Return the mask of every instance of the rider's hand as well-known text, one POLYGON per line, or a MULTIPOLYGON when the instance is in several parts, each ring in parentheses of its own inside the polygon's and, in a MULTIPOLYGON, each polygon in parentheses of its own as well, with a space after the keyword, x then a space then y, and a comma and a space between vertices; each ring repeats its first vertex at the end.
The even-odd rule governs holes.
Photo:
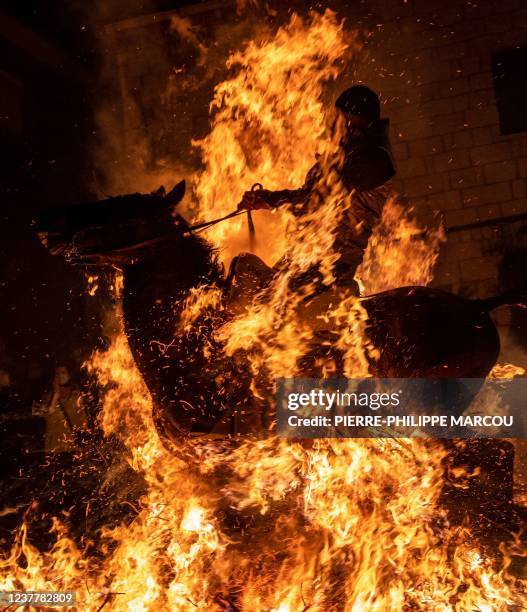
POLYGON ((265 200, 264 196, 265 190, 254 190, 250 191, 245 192, 241 201, 238 205, 238 210, 249 210, 269 209, 270 207, 265 200))

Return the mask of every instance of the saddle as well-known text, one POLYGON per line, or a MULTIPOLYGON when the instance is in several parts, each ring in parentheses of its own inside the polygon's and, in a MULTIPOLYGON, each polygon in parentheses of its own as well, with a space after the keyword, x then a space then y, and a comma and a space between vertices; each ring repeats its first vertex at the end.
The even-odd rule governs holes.
MULTIPOLYGON (((226 299, 228 307, 235 315, 242 315, 257 300, 265 301, 271 298, 266 292, 272 281, 287 265, 287 261, 284 257, 273 267, 268 266, 262 259, 252 253, 245 252, 240 254, 234 258, 230 266, 227 280, 226 299)), ((304 293, 307 286, 311 289, 303 298, 297 308, 297 316, 301 322, 308 325, 315 333, 332 331, 332 326, 325 316, 328 311, 338 305, 344 294, 359 296, 358 284, 342 286, 336 285, 328 286, 322 283, 317 269, 313 268, 305 273, 294 277, 290 283, 290 290, 304 293)))

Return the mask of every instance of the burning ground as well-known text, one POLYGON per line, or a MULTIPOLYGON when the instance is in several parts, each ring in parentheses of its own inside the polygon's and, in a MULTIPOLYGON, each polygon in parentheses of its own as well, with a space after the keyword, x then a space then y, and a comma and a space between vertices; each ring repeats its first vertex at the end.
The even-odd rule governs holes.
MULTIPOLYGON (((527 605, 521 562, 526 553, 517 521, 513 530, 496 526, 496 537, 484 538, 471 522, 460 525, 451 521, 441 501, 446 450, 439 442, 416 440, 325 440, 306 445, 256 435, 239 440, 183 439, 168 449, 159 438, 153 419, 151 398, 134 362, 124 333, 116 272, 115 334, 108 350, 96 352, 85 367, 96 380, 103 398, 99 421, 104 440, 89 444, 78 465, 100 474, 98 494, 84 509, 82 536, 72 531, 72 513, 44 519, 52 534, 42 538, 41 507, 31 506, 10 550, 0 564, 2 590, 76 590, 80 610, 307 610, 504 610, 527 605)), ((353 61, 361 45, 332 12, 302 20, 295 16, 270 39, 250 43, 227 60, 233 75, 217 86, 211 108, 211 134, 194 145, 200 150, 204 168, 194 178, 195 220, 214 218, 230 212, 246 188, 264 177, 266 189, 298 186, 318 153, 322 162, 329 150, 324 89, 337 76, 343 63, 353 61)), ((258 213, 256 253, 272 265, 288 251, 292 266, 272 283, 268 298, 215 330, 229 356, 242 355, 251 367, 253 393, 259 394, 262 371, 267 379, 297 374, 314 332, 298 315, 298 296, 290 290, 289 277, 319 263, 329 285, 335 256, 332 246, 335 229, 348 204, 335 182, 308 226, 297 226, 285 211, 258 213)), ((429 284, 442 235, 441 230, 428 230, 425 242, 409 211, 392 198, 370 244, 359 278, 366 293, 409 284, 429 284)), ((364 311, 351 295, 336 305, 330 315, 339 323, 335 344, 343 351, 346 376, 368 375, 368 347, 363 336, 364 311)), ((247 246, 245 220, 240 216, 207 232, 225 262, 247 246)), ((179 326, 190 326, 206 308, 218 309, 218 289, 204 286, 189 297, 179 326)), ((53 486, 67 488, 78 473, 55 479, 53 486)), ((463 488, 464 473, 456 474, 463 488)))

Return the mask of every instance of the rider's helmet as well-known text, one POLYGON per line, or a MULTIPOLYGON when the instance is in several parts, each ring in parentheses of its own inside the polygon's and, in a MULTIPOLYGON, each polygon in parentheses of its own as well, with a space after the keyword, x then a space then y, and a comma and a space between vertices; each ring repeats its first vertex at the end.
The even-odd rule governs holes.
POLYGON ((373 121, 379 120, 380 116, 380 100, 376 93, 364 85, 354 85, 341 93, 335 103, 336 108, 348 115, 352 115, 373 121))

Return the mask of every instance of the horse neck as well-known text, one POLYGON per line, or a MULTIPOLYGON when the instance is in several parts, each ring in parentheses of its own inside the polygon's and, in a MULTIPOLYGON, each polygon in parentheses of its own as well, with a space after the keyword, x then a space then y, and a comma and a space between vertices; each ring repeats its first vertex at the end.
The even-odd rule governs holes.
POLYGON ((191 236, 167 244, 157 249, 155 253, 133 265, 125 266, 124 273, 123 307, 126 322, 131 325, 152 328, 159 328, 169 324, 173 334, 173 321, 190 289, 204 284, 222 283, 222 270, 216 261, 213 250, 208 244, 196 237, 191 236))

